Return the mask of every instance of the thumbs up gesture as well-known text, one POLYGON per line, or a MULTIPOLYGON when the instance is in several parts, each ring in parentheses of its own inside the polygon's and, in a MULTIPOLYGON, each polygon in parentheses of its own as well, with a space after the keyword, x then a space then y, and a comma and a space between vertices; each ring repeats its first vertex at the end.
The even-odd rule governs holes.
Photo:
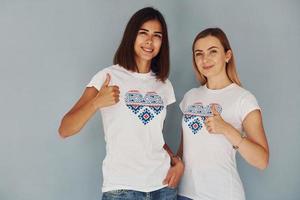
POLYGON ((100 89, 98 93, 94 99, 94 104, 96 108, 101 108, 110 106, 115 104, 119 102, 119 93, 120 95, 119 87, 117 86, 109 86, 109 85, 111 78, 110 74, 106 74, 106 79, 100 89))
POLYGON ((211 117, 207 117, 205 121, 205 125, 208 132, 211 133, 215 133, 224 134, 224 133, 228 128, 231 125, 229 124, 223 120, 223 119, 220 115, 220 114, 216 109, 216 105, 212 105, 211 108, 212 113, 213 115, 211 117))

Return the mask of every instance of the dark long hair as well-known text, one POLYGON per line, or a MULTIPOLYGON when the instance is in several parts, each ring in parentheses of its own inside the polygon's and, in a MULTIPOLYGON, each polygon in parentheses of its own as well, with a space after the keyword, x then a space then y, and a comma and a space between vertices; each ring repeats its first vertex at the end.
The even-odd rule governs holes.
POLYGON ((159 11, 151 7, 147 7, 137 11, 130 19, 125 29, 122 40, 115 54, 113 62, 114 64, 118 64, 128 70, 138 72, 137 65, 135 59, 134 44, 139 30, 142 25, 146 22, 152 20, 157 20, 161 24, 162 30, 162 42, 160 50, 158 54, 152 59, 151 64, 151 69, 155 74, 157 78, 162 81, 166 80, 169 74, 169 67, 170 63, 169 56, 169 43, 168 39, 167 26, 163 16, 159 11))
POLYGON ((197 76, 201 84, 202 85, 206 84, 207 80, 205 76, 199 71, 196 65, 195 58, 195 51, 194 53, 195 44, 199 39, 204 38, 208 36, 212 36, 217 38, 223 46, 225 53, 229 50, 231 50, 232 54, 231 58, 230 59, 226 65, 226 72, 228 77, 232 82, 237 84, 237 85, 241 86, 241 83, 236 70, 236 66, 233 52, 230 45, 229 41, 225 33, 219 28, 209 28, 202 31, 195 37, 192 48, 193 54, 193 64, 195 69, 197 73, 197 76))

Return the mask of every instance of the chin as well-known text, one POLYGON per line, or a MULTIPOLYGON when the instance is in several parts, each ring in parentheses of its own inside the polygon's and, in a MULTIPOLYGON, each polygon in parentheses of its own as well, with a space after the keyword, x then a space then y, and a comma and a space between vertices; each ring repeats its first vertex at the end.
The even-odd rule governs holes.
POLYGON ((152 55, 142 55, 140 58, 144 60, 150 61, 156 56, 152 55))
POLYGON ((206 77, 210 75, 211 74, 207 71, 201 70, 199 70, 201 74, 205 76, 206 77))

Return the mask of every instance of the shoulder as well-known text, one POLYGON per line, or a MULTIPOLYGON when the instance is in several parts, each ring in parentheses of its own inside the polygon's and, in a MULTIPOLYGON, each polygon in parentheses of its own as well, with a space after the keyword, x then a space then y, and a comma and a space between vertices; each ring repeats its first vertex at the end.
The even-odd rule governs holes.
POLYGON ((193 88, 191 89, 186 92, 184 96, 186 96, 195 95, 195 94, 200 92, 203 91, 203 86, 199 86, 201 87, 193 88))
POLYGON ((108 66, 110 67, 106 67, 99 70, 93 75, 96 76, 97 76, 102 74, 110 70, 112 66, 108 66))
POLYGON ((244 88, 240 87, 239 86, 236 90, 237 92, 237 96, 232 95, 236 100, 236 111, 239 117, 239 119, 242 123, 243 122, 247 115, 254 110, 260 110, 260 107, 257 101, 255 96, 248 90, 244 88))
POLYGON ((254 97, 255 99, 255 96, 248 90, 236 84, 235 83, 233 87, 232 88, 232 92, 237 96, 235 97, 239 97, 239 99, 249 98, 253 98, 254 97))
POLYGON ((149 79, 148 80, 148 81, 153 82, 155 82, 155 85, 161 89, 164 90, 173 90, 173 86, 170 80, 169 79, 163 80, 165 81, 162 81, 158 79, 154 76, 153 76, 149 79))
POLYGON ((255 109, 260 109, 256 98, 250 91, 246 89, 236 85, 235 88, 235 95, 233 94, 230 96, 234 98, 237 104, 238 110, 240 110, 240 111, 242 115, 242 119, 244 119, 246 115, 247 114, 251 111, 255 109))
POLYGON ((106 73, 113 72, 120 71, 122 67, 121 67, 118 65, 113 65, 106 67, 99 71, 98 73, 103 72, 108 72, 106 73))
POLYGON ((96 78, 98 77, 99 78, 107 74, 108 73, 111 75, 121 70, 120 68, 121 68, 120 66, 116 65, 112 65, 110 66, 109 66, 99 70, 94 76, 96 78))
POLYGON ((202 90, 201 85, 200 87, 194 88, 193 88, 189 90, 183 95, 182 100, 184 102, 189 101, 192 97, 192 99, 200 94, 201 90, 202 90))
POLYGON ((164 85, 173 87, 171 81, 168 79, 167 79, 163 82, 162 82, 164 85))
POLYGON ((184 112, 189 104, 189 102, 193 101, 193 100, 197 95, 201 87, 201 86, 197 88, 193 88, 187 91, 184 95, 179 105, 180 108, 182 112, 184 112))
POLYGON ((157 81, 155 82, 159 84, 155 86, 161 89, 158 89, 162 91, 166 94, 170 96, 174 96, 175 95, 173 86, 170 80, 168 79, 167 79, 164 81, 163 82, 159 80, 155 79, 157 81))

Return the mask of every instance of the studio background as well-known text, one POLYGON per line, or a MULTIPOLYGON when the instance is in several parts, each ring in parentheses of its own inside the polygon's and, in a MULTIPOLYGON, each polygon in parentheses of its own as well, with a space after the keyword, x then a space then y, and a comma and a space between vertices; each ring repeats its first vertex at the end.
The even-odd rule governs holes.
POLYGON ((248 200, 300 200, 300 155, 300 129, 299 106, 300 66, 299 62, 300 42, 300 2, 296 0, 235 1, 197 0, 113 0, 109 1, 91 0, 0 0, 0 125, 0 200, 95 200, 100 199, 102 182, 101 167, 105 152, 105 146, 100 114, 96 114, 79 134, 66 139, 60 139, 57 130, 61 119, 81 95, 86 85, 95 73, 112 64, 113 56, 119 44, 126 24, 132 14, 142 7, 153 6, 162 12, 168 25, 171 55, 171 72, 169 77, 175 89, 177 102, 170 106, 165 124, 165 138, 173 150, 177 149, 180 135, 181 115, 178 105, 186 91, 199 85, 193 73, 191 45, 196 34, 205 28, 218 26, 227 33, 235 55, 238 70, 243 86, 255 95, 263 111, 264 124, 270 147, 270 166, 264 171, 260 171, 249 165, 238 156, 238 166, 248 200))

